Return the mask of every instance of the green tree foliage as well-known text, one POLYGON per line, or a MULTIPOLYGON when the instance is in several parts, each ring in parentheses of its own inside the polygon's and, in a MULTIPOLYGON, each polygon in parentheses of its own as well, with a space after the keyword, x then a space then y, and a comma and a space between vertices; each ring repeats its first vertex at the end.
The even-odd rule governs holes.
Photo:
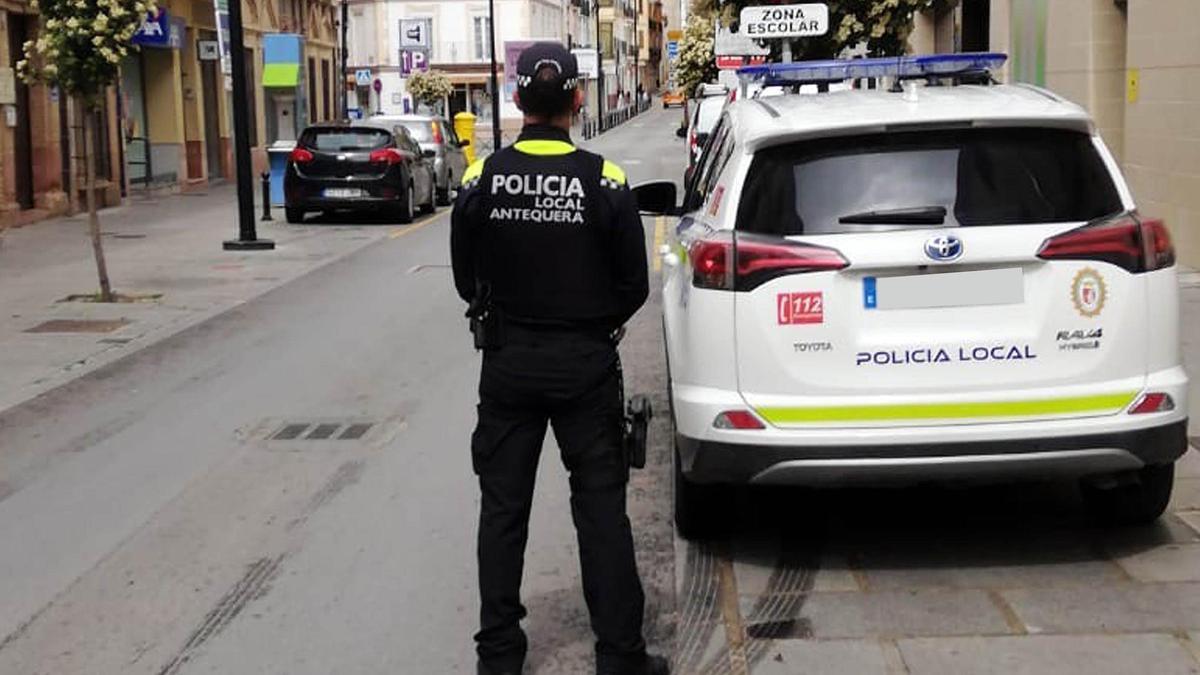
POLYGON ((407 81, 407 90, 418 103, 423 103, 432 107, 443 101, 443 99, 453 93, 453 84, 445 73, 435 70, 423 72, 417 72, 410 75, 407 81))

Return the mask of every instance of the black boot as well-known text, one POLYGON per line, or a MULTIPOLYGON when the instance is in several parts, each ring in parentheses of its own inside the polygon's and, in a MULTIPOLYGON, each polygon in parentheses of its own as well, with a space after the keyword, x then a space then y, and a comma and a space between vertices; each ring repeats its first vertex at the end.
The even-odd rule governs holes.
POLYGON ((522 666, 493 665, 489 665, 482 661, 477 661, 477 675, 521 675, 522 670, 522 666))
POLYGON ((641 663, 632 665, 608 664, 599 668, 597 675, 669 675, 670 671, 669 661, 662 656, 647 654, 641 663))

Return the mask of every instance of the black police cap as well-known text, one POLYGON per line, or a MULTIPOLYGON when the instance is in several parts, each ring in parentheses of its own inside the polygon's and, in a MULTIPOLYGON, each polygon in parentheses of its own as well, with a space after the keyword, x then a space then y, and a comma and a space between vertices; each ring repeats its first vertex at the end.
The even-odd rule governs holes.
POLYGON ((535 89, 542 91, 562 91, 574 89, 577 85, 578 67, 576 57, 559 43, 551 42, 537 42, 523 50, 518 57, 517 68, 517 84, 519 90, 535 89), (549 80, 535 80, 538 72, 547 66, 557 71, 558 76, 549 80))

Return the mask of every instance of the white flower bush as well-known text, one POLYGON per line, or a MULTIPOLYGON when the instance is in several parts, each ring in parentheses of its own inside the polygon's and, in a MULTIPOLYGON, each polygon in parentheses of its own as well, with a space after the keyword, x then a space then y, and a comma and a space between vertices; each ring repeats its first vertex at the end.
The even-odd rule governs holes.
POLYGON ((39 37, 23 45, 23 58, 17 65, 20 76, 29 83, 39 82, 58 87, 69 95, 77 97, 89 108, 96 106, 106 87, 117 79, 120 61, 134 49, 132 38, 144 20, 158 11, 154 0, 31 0, 31 7, 42 16, 42 24, 39 37))
POLYGON ((410 75, 407 82, 407 90, 417 102, 431 107, 442 101, 446 97, 453 93, 453 85, 447 75, 441 71, 431 70, 424 72, 416 72, 410 75))

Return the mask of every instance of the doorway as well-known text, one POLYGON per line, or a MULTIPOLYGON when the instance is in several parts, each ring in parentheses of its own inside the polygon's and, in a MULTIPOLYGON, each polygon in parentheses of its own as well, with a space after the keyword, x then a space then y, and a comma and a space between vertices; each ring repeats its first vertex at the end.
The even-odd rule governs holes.
MULTIPOLYGON (((17 77, 15 86, 17 123, 14 129, 15 191, 16 200, 20 209, 32 209, 34 205, 33 166, 32 149, 32 129, 30 113, 30 96, 29 87, 17 77)), ((22 14, 8 13, 7 19, 8 23, 10 66, 15 70, 17 62, 23 58, 23 46, 30 33, 28 17, 22 14)))
MULTIPOLYGON (((210 183, 223 177, 221 157, 222 159, 219 117, 219 98, 222 94, 221 80, 218 76, 218 60, 202 60, 200 64, 201 83, 203 94, 203 119, 207 168, 207 179, 210 183)), ((200 40, 216 40, 215 33, 204 32, 201 36, 200 40)))

